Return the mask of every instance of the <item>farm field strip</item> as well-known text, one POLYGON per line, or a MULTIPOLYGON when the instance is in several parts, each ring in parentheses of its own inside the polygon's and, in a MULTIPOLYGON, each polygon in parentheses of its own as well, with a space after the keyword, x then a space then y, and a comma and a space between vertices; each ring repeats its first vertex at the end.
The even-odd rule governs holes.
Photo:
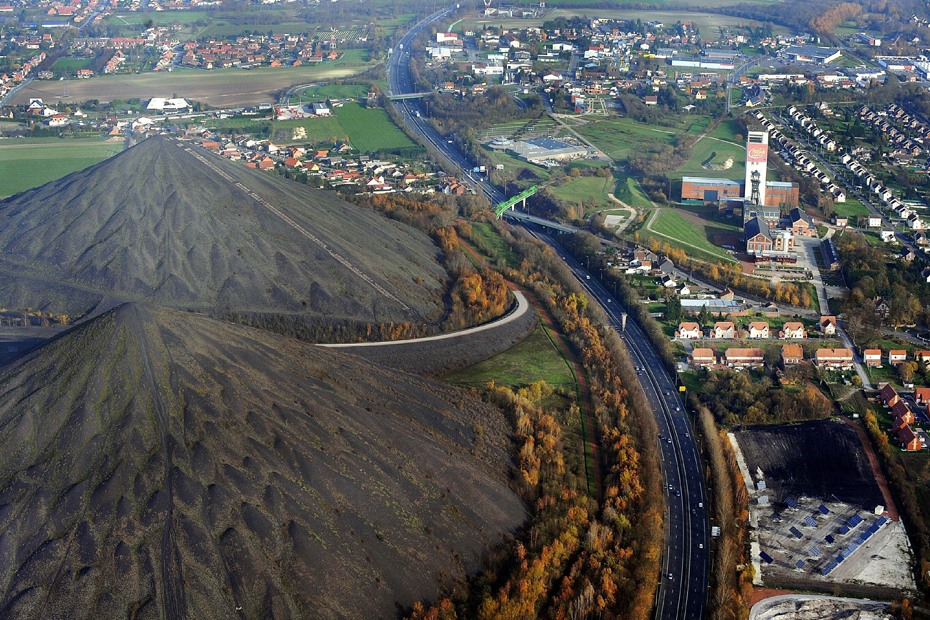
POLYGON ((57 81, 34 81, 16 93, 11 103, 15 105, 27 104, 30 98, 38 97, 49 103, 58 101, 78 103, 91 99, 106 101, 117 99, 164 97, 173 94, 221 108, 253 105, 275 101, 280 91, 293 85, 316 80, 343 78, 367 69, 372 64, 355 55, 359 60, 350 59, 317 65, 286 68, 226 69, 211 71, 179 68, 171 72, 154 72, 139 74, 114 74, 67 82, 69 95, 62 98, 62 84, 57 81))
POLYGON ((78 140, 53 139, 31 140, 25 144, 20 140, 0 140, 0 199, 39 186, 95 164, 116 154, 123 150, 124 140, 104 141, 100 139, 78 140))

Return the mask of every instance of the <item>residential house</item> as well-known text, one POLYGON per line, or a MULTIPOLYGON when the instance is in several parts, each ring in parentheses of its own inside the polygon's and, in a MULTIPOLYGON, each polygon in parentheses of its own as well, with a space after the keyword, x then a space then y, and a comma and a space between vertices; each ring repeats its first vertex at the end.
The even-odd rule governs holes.
POLYGON ((889 384, 885 384, 881 389, 879 395, 879 399, 882 404, 888 407, 891 407, 902 400, 896 390, 889 384))
POLYGON ((917 351, 915 354, 915 358, 918 363, 922 363, 925 367, 930 368, 930 351, 917 351))
POLYGON ((895 366, 900 363, 906 361, 907 354, 906 350, 889 350, 888 355, 888 361, 891 366, 895 366))
POLYGON ((803 350, 800 344, 793 343, 783 345, 781 352, 781 357, 783 365, 786 366, 801 363, 803 360, 803 350))
POLYGON ((837 320, 835 316, 820 316, 819 328, 823 335, 828 336, 836 335, 837 320))
POLYGON ((727 338, 731 339, 736 337, 736 330, 733 322, 727 321, 723 321, 719 322, 716 322, 713 328, 712 337, 716 339, 722 339, 727 338))
POLYGON ((904 401, 898 400, 891 408, 891 415, 892 419, 902 419, 905 423, 909 424, 913 423, 915 418, 910 409, 904 401))
POLYGON ((853 364, 853 353, 850 349, 844 348, 831 349, 823 348, 815 351, 815 364, 819 366, 834 369, 850 369, 853 364))
POLYGON ((924 387, 920 387, 915 389, 914 396, 916 403, 922 405, 927 405, 930 401, 930 388, 924 387))
POLYGON ((896 241, 895 231, 892 229, 882 229, 880 232, 880 237, 883 242, 887 243, 896 241))
POLYGON ((919 451, 922 447, 920 440, 916 435, 909 425, 905 425, 897 434, 897 438, 902 449, 906 451, 919 451))
POLYGON ((802 339, 808 337, 802 322, 786 322, 783 326, 779 334, 781 339, 802 339))
POLYGON ((882 226, 882 219, 880 215, 869 215, 867 219, 867 227, 872 228, 878 228, 882 226))
POLYGON ((761 366, 764 361, 764 355, 762 349, 758 348, 728 348, 725 353, 725 361, 727 366, 736 369, 761 366))
POLYGON ((695 322, 681 322, 675 334, 676 338, 685 339, 700 339, 702 336, 702 331, 700 325, 695 322))
POLYGON ((711 366, 715 366, 717 362, 715 354, 713 350, 708 348, 696 348, 692 350, 691 363, 697 367, 704 368, 711 366))
POLYGON ((863 360, 867 367, 881 367, 881 349, 866 349, 863 353, 863 360))
POLYGON ((763 322, 751 322, 749 325, 749 338, 769 338, 769 326, 767 322, 763 322))
POLYGON ((780 313, 778 306, 772 302, 768 302, 762 306, 760 310, 762 314, 768 318, 778 318, 780 313))

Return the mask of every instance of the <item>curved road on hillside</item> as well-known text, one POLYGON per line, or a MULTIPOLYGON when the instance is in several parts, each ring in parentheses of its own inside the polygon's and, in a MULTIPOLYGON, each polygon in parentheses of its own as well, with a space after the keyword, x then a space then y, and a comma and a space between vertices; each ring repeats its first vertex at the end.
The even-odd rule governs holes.
POLYGON ((396 346, 443 340, 468 336, 504 326, 522 317, 529 308, 529 304, 523 293, 517 290, 513 291, 517 303, 514 309, 495 321, 471 328, 455 332, 439 335, 413 339, 389 341, 346 343, 326 344, 318 344, 317 346, 329 348, 350 348, 396 346))

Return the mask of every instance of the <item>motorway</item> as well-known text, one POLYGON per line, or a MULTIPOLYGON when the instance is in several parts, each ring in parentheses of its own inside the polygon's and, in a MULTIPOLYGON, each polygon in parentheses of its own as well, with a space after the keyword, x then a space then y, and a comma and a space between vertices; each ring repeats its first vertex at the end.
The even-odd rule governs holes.
MULTIPOLYGON (((678 392, 675 378, 665 368, 654 348, 638 325, 629 319, 623 335, 634 361, 640 369, 640 383, 655 415, 661 438, 657 438, 665 481, 664 487, 668 509, 666 524, 666 550, 656 604, 657 620, 696 620, 703 617, 706 604, 709 533, 703 472, 688 418, 678 392)), ((421 116, 420 102, 413 100, 401 100, 394 103, 407 127, 455 165, 461 168, 466 179, 494 205, 507 198, 479 175, 470 174, 471 165, 451 143, 440 136, 421 116)), ((409 69, 411 42, 426 28, 456 11, 453 6, 428 16, 405 34, 393 49, 388 64, 388 86, 391 95, 415 93, 409 69)), ((621 308, 604 287, 563 251, 558 251, 591 297, 603 307, 614 328, 621 331, 621 308)), ((540 235, 543 240, 554 244, 550 237, 540 235)))
MULTIPOLYGON (((437 133, 421 115, 422 109, 419 100, 401 100, 393 102, 408 128, 455 166, 460 168, 465 179, 475 188, 478 193, 488 198, 493 205, 504 201, 506 197, 489 183, 479 174, 470 172, 473 166, 466 158, 445 139, 437 133)), ((416 93, 409 69, 411 43, 422 31, 438 21, 449 17, 457 10, 455 4, 431 15, 418 23, 407 32, 393 48, 388 63, 388 85, 391 96, 416 93)))
POLYGON ((535 234, 539 238, 553 246, 570 268, 589 296, 603 308, 613 328, 620 332, 638 370, 641 386, 654 413, 659 431, 659 453, 663 471, 665 496, 668 509, 666 521, 666 549, 662 570, 662 577, 656 603, 656 620, 700 619, 704 615, 708 582, 708 560, 709 529, 703 470, 684 404, 680 399, 675 377, 669 373, 642 329, 631 317, 627 319, 625 333, 622 328, 622 308, 605 287, 551 238, 543 234, 535 234))

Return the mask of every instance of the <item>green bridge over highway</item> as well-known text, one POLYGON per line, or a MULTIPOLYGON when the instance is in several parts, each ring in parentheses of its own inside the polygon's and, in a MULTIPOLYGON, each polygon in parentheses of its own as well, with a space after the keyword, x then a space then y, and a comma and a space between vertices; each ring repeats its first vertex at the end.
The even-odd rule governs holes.
POLYGON ((498 204, 495 210, 497 217, 500 218, 503 214, 506 211, 521 201, 525 209, 525 200, 537 193, 537 186, 533 186, 515 196, 498 204))

